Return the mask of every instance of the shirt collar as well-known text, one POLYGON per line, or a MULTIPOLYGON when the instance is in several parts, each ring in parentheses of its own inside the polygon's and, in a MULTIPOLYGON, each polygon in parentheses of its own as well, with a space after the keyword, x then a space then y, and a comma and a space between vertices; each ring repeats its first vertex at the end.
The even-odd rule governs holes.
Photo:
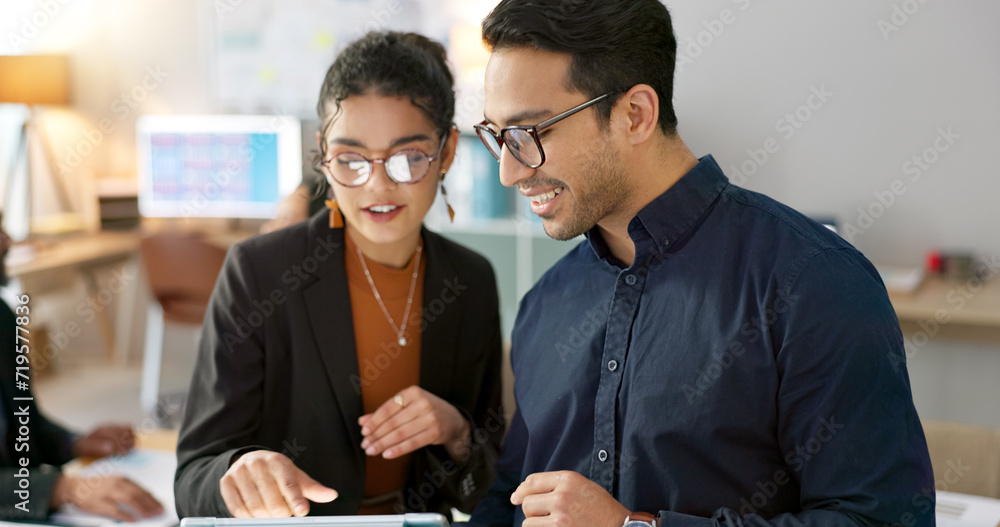
MULTIPOLYGON (((680 239, 692 229, 729 183, 726 177, 712 155, 707 155, 700 159, 698 164, 667 190, 642 209, 638 213, 629 223, 628 232, 636 247, 636 255, 652 252, 657 253, 665 252, 671 244, 680 239)), ((586 235, 595 254, 600 259, 610 258, 611 254, 599 232, 599 228, 595 225, 586 235)))

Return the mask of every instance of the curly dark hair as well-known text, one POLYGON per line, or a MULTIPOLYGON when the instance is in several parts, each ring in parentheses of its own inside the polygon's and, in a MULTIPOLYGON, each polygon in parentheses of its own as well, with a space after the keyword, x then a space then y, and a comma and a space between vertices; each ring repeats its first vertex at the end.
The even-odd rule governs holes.
POLYGON ((502 0, 482 22, 482 40, 493 51, 506 48, 531 47, 548 51, 571 54, 572 58, 567 84, 569 89, 581 92, 591 98, 607 93, 614 95, 596 105, 599 125, 607 126, 613 106, 627 90, 638 84, 648 84, 657 92, 660 105, 659 124, 666 135, 676 133, 677 119, 672 102, 677 43, 668 9, 658 0, 502 0))
MULTIPOLYGON (((323 138, 341 111, 341 102, 350 96, 371 93, 387 96, 405 96, 428 117, 442 135, 453 126, 455 107, 454 79, 447 62, 446 50, 442 45, 418 34, 385 31, 371 32, 346 47, 338 56, 327 72, 320 93, 317 111, 321 121, 321 131, 323 138)), ((320 143, 320 157, 325 156, 325 140, 320 143)))

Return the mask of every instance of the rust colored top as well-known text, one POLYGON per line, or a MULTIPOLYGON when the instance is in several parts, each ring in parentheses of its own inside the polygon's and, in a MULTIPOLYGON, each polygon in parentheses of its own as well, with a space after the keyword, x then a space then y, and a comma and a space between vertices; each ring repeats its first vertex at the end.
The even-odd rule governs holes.
MULTIPOLYGON (((405 388, 419 384, 423 285, 425 270, 425 259, 421 255, 411 308, 404 332, 407 344, 400 347, 397 333, 390 324, 376 299, 357 254, 357 247, 349 236, 345 236, 345 264, 351 303, 364 412, 369 415, 405 388)), ((374 283, 389 314, 398 328, 402 322, 411 285, 416 258, 412 258, 404 269, 393 269, 366 258, 366 263, 374 283)), ((389 461, 380 456, 366 456, 366 471, 365 498, 373 498, 401 490, 407 481, 411 460, 409 455, 389 461)), ((397 502, 392 501, 379 506, 363 506, 359 512, 363 514, 397 514, 392 508, 397 502)))

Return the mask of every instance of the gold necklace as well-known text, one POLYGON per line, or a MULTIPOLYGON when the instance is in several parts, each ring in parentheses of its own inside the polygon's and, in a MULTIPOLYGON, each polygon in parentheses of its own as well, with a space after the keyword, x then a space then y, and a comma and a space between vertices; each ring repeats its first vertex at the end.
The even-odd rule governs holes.
POLYGON ((361 249, 356 246, 356 252, 361 263, 367 280, 371 288, 375 298, 391 327, 397 334, 399 346, 406 346, 408 342, 404 335, 406 325, 410 312, 420 264, 420 258, 422 250, 422 245, 418 245, 416 249, 416 260, 413 273, 408 297, 401 326, 397 327, 381 298, 372 278, 361 249))

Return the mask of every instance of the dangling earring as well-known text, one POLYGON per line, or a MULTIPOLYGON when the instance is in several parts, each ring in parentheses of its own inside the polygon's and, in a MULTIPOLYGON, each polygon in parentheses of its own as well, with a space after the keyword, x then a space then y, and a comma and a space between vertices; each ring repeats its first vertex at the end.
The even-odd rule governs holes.
POLYGON ((343 216, 339 209, 338 203, 333 197, 332 189, 328 189, 327 196, 328 198, 325 202, 326 207, 330 210, 330 217, 329 224, 330 228, 343 228, 344 226, 343 216))
POLYGON ((450 218, 450 222, 454 224, 454 219, 455 213, 453 208, 448 202, 447 192, 443 182, 443 179, 447 172, 442 170, 440 185, 442 196, 446 205, 448 213, 450 218))

